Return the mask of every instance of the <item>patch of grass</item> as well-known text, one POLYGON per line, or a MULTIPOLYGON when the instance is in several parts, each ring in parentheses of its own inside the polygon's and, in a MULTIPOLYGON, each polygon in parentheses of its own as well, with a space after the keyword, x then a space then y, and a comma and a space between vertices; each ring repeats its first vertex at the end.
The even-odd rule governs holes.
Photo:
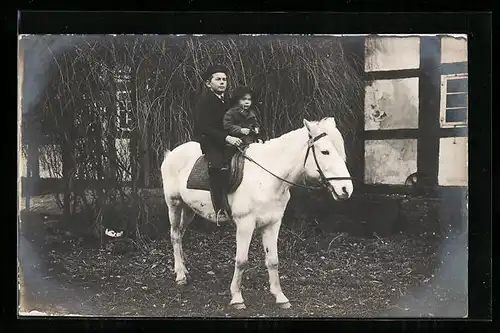
POLYGON ((279 245, 281 283, 284 292, 293 304, 290 310, 277 309, 269 291, 267 271, 264 264, 264 254, 259 235, 255 234, 250 247, 248 271, 244 274, 242 291, 248 309, 239 312, 229 308, 230 295, 229 288, 234 267, 235 242, 234 227, 227 225, 221 227, 189 228, 184 238, 184 249, 191 283, 183 287, 177 286, 174 281, 172 248, 167 234, 124 253, 115 254, 111 248, 85 248, 81 242, 61 236, 66 243, 55 250, 46 249, 46 258, 53 270, 45 273, 63 285, 70 285, 74 288, 83 288, 92 293, 93 313, 88 314, 119 316, 151 316, 170 317, 174 316, 245 317, 364 317, 375 316, 391 306, 395 300, 407 293, 409 289, 427 282, 433 273, 436 257, 436 242, 424 241, 402 235, 383 238, 367 239, 355 237, 345 233, 324 232, 313 236, 297 236, 295 232, 284 228, 280 234, 279 245))

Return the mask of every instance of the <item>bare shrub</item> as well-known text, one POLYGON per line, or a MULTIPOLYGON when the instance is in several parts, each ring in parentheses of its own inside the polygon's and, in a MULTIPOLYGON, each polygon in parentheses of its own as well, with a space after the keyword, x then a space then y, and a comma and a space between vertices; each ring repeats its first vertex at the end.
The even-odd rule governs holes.
MULTIPOLYGON (((34 109, 43 111, 25 114, 24 131, 30 133, 25 142, 35 142, 41 146, 42 164, 55 176, 63 179, 64 191, 57 195, 67 215, 82 214, 95 231, 99 229, 107 214, 121 216, 108 211, 128 208, 133 210, 136 223, 148 217, 139 197, 139 189, 143 187, 157 187, 161 186, 159 169, 165 148, 171 149, 191 139, 193 128, 193 106, 201 88, 200 75, 207 66, 219 62, 231 70, 229 89, 242 85, 252 86, 258 96, 259 115, 266 137, 273 138, 302 125, 302 118, 317 119, 327 116, 335 116, 339 127, 346 137, 348 152, 355 139, 357 108, 362 108, 356 95, 362 90, 362 80, 352 66, 351 55, 347 54, 340 39, 324 37, 319 38, 287 37, 255 37, 167 36, 102 36, 71 40, 72 36, 62 36, 72 45, 54 56, 50 64, 49 77, 43 96, 34 109), (124 111, 118 116, 117 108, 124 111)), ((350 157, 350 163, 356 163, 356 155, 350 157)))

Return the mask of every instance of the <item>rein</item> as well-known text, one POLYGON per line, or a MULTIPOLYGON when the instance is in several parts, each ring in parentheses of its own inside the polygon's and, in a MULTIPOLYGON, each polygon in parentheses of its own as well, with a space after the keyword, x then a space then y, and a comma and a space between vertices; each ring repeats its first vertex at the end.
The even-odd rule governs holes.
POLYGON ((332 180, 351 180, 351 177, 325 177, 325 176, 317 160, 314 144, 314 142, 327 135, 325 132, 324 132, 314 138, 309 135, 308 146, 305 157, 304 162, 304 166, 306 162, 309 155, 309 151, 312 150, 314 159, 320 175, 320 179, 321 187, 314 186, 310 186, 298 184, 287 180, 275 174, 261 165, 250 157, 246 155, 242 148, 236 147, 241 153, 244 157, 275 177, 291 185, 307 189, 319 190, 326 187, 329 191, 333 191, 332 185, 327 181, 332 180))
POLYGON ((242 155, 250 161, 257 165, 264 170, 280 180, 289 184, 293 186, 295 186, 308 189, 312 189, 317 190, 322 189, 322 187, 310 186, 303 185, 292 182, 285 179, 275 174, 261 165, 250 157, 245 154, 243 150, 239 147, 236 148, 242 153, 242 155))

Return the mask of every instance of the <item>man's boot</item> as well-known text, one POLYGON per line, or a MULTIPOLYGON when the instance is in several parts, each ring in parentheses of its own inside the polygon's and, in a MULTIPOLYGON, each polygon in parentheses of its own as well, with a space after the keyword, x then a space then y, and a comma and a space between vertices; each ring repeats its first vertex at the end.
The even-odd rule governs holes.
POLYGON ((229 177, 230 173, 228 167, 225 167, 220 170, 221 188, 221 202, 223 210, 227 213, 228 217, 231 217, 232 213, 227 197, 227 195, 229 188, 229 177))
POLYGON ((212 202, 216 216, 224 215, 229 216, 225 211, 223 203, 224 187, 224 181, 222 171, 216 168, 209 168, 209 176, 211 192, 211 196, 212 202))

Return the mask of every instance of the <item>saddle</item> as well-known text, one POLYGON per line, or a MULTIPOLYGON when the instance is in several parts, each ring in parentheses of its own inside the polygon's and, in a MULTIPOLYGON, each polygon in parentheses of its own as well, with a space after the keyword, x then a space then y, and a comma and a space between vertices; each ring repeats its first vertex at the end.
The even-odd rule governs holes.
MULTIPOLYGON (((208 171, 208 162, 205 155, 201 155, 196 161, 189 175, 187 182, 187 188, 190 189, 210 191, 210 187, 208 171)), ((229 184, 227 194, 234 192, 240 186, 243 176, 245 156, 238 150, 232 157, 228 166, 229 168, 229 184)))

